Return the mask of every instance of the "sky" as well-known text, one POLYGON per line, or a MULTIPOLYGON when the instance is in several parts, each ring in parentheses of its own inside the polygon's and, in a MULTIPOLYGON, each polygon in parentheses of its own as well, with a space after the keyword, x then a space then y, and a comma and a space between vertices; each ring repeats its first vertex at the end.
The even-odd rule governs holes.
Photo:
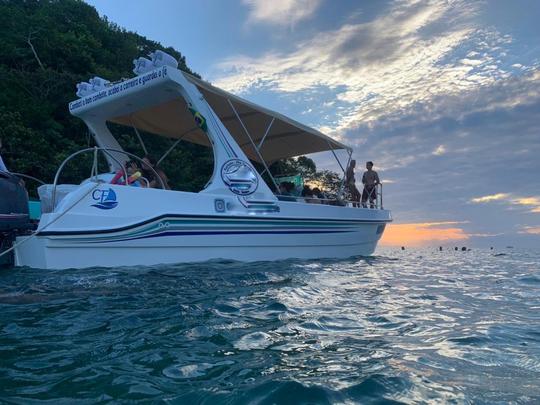
MULTIPOLYGON (((215 85, 254 102, 287 115, 353 147, 360 171, 365 161, 372 160, 383 182, 385 207, 392 210, 394 223, 385 233, 382 243, 389 245, 424 246, 540 247, 540 23, 540 0, 504 0, 387 0, 341 1, 321 0, 200 0, 196 2, 170 0, 138 1, 88 0, 100 13, 120 26, 177 49, 185 55, 189 66, 215 85)), ((330 153, 313 156, 319 168, 339 169, 330 153)))

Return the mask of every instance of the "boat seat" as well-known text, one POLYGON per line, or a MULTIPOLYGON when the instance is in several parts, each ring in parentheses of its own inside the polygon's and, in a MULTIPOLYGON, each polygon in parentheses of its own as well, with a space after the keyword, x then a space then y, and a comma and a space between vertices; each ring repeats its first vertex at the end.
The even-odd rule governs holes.
MULTIPOLYGON (((41 213, 44 214, 53 212, 54 208, 52 204, 54 184, 46 184, 41 186, 37 188, 41 203, 41 213)), ((80 185, 70 184, 62 184, 56 186, 56 196, 55 207, 59 204, 65 196, 80 187, 80 185)))

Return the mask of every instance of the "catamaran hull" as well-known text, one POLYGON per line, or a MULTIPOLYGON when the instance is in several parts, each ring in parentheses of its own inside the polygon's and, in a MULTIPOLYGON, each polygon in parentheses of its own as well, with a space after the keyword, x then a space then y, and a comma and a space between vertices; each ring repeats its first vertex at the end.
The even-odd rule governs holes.
POLYGON ((366 240, 366 234, 376 234, 372 225, 367 225, 365 230, 361 229, 345 236, 280 235, 274 238, 250 235, 240 236, 232 235, 224 237, 208 236, 189 236, 164 237, 157 241, 144 241, 83 243, 66 240, 56 240, 43 237, 37 237, 29 241, 16 253, 16 265, 48 269, 131 266, 189 262, 200 262, 215 259, 224 259, 244 261, 269 261, 293 258, 307 259, 326 258, 345 258, 359 255, 364 256, 371 255, 376 248, 377 240, 366 240))
POLYGON ((278 260, 293 258, 309 259, 322 258, 342 258, 373 253, 387 223, 391 221, 390 212, 385 210, 363 209, 294 202, 247 203, 233 197, 118 186, 108 186, 94 190, 89 183, 71 193, 57 208, 57 212, 43 215, 37 235, 25 241, 23 237, 18 238, 15 253, 16 265, 47 269, 132 266, 228 259, 243 261, 278 260), (115 199, 100 201, 104 192, 115 199), (155 201, 159 201, 160 214, 156 214, 155 201))

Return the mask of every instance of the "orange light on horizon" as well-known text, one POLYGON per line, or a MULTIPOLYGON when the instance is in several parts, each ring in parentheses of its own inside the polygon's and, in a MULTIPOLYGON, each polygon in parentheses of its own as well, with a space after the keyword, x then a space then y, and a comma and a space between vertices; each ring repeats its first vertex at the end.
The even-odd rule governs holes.
POLYGON ((519 233, 529 234, 536 235, 540 235, 540 226, 536 227, 529 226, 525 226, 519 233))
POLYGON ((387 226, 385 231, 381 240, 381 244, 385 246, 414 246, 418 247, 434 243, 441 243, 451 241, 469 240, 469 235, 467 235, 463 229, 451 225, 459 224, 464 222, 447 221, 449 222, 418 223, 400 224, 391 224, 387 226))

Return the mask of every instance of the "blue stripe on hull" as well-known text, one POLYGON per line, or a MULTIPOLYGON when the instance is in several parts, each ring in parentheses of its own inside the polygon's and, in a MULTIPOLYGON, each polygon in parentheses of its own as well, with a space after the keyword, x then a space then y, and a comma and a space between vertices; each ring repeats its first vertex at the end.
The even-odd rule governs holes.
POLYGON ((272 234, 327 234, 352 232, 353 231, 330 230, 318 231, 314 230, 310 231, 309 230, 289 231, 272 231, 267 231, 198 231, 186 232, 174 231, 128 238, 114 240, 98 241, 92 241, 89 243, 104 243, 126 241, 159 237, 174 236, 198 236, 221 235, 227 235, 272 234))
POLYGON ((109 234, 126 231, 156 222, 179 219, 188 220, 195 220, 201 223, 208 219, 215 220, 225 225, 237 223, 238 224, 254 222, 249 226, 260 225, 270 226, 275 225, 279 226, 296 224, 302 226, 305 224, 312 227, 331 226, 357 226, 363 224, 384 224, 392 221, 381 219, 340 219, 306 218, 285 218, 281 217, 267 218, 255 218, 247 216, 228 216, 206 215, 191 215, 165 214, 157 217, 123 227, 97 230, 56 231, 49 231, 39 232, 40 236, 73 236, 86 235, 109 234))

